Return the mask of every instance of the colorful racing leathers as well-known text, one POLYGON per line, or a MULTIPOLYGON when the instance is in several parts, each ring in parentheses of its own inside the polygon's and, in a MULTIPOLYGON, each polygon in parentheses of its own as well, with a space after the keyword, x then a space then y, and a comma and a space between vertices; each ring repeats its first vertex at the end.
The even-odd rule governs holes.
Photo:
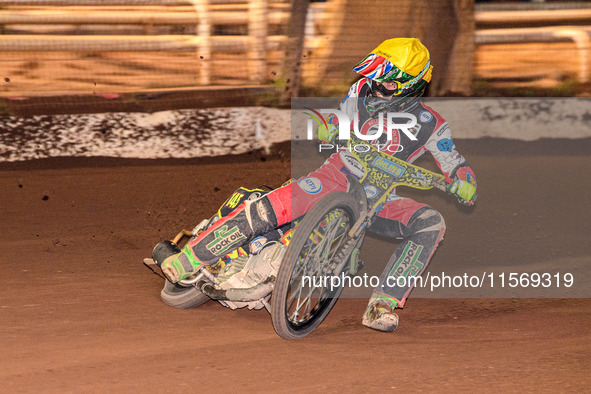
MULTIPOLYGON (((193 272, 200 264, 212 264, 229 250, 248 244, 253 239, 305 214, 317 202, 332 191, 347 191, 347 173, 354 173, 354 164, 351 160, 352 155, 345 150, 334 154, 317 170, 258 199, 245 202, 229 215, 220 219, 211 227, 186 245, 180 254, 172 256, 163 264, 163 271, 172 282, 180 280, 169 268, 164 269, 164 265, 180 267, 175 271, 193 272)), ((425 269, 438 244, 442 240, 445 230, 445 224, 441 215, 431 207, 408 198, 397 196, 394 191, 369 230, 391 238, 402 239, 386 266, 373 296, 387 299, 401 308, 412 289, 412 281, 396 281, 388 278, 403 275, 419 276, 425 269)), ((414 114, 418 124, 410 130, 417 140, 412 140, 405 134, 395 130, 391 140, 376 141, 382 150, 411 163, 426 152, 430 152, 449 183, 456 179, 465 180, 476 186, 475 174, 462 156, 456 151, 448 124, 440 115, 416 98, 407 102, 400 112, 414 114)), ((359 130, 364 134, 372 134, 377 124, 377 117, 372 117, 365 108, 364 102, 370 82, 365 77, 352 86, 340 109, 347 112, 352 120, 354 112, 359 112, 359 130)))

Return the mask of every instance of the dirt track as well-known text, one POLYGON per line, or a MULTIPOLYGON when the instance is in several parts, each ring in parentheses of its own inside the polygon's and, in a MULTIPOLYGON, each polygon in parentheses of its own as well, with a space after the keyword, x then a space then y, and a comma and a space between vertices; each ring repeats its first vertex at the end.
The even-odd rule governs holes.
MULTIPOLYGON (((0 383, 6 392, 172 392, 183 390, 210 392, 277 391, 302 392, 354 392, 396 389, 435 391, 540 391, 583 392, 591 385, 587 368, 591 360, 591 299, 411 299, 401 314, 401 326, 395 334, 383 334, 363 328, 359 321, 367 300, 342 298, 324 324, 305 340, 284 341, 275 334, 267 311, 229 310, 212 301, 195 310, 177 310, 160 303, 161 280, 141 265, 141 258, 148 256, 154 243, 207 216, 239 185, 279 185, 290 173, 290 160, 253 154, 229 160, 155 161, 100 159, 60 159, 0 165, 1 206, 0 264, 3 268, 0 290, 0 383)), ((466 264, 509 265, 518 260, 560 261, 565 267, 589 259, 589 210, 584 208, 591 196, 590 140, 517 144, 505 141, 458 141, 458 145, 476 170, 480 186, 479 206, 472 212, 441 196, 427 195, 426 199, 444 214, 449 231, 433 261, 433 270, 462 259, 466 264)))

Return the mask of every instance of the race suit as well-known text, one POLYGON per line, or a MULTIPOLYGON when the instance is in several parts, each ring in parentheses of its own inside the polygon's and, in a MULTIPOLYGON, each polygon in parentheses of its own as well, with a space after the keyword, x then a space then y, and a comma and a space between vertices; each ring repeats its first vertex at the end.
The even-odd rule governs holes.
MULTIPOLYGON (((273 191, 258 199, 241 205, 234 212, 220 220, 194 240, 190 241, 176 258, 188 271, 192 260, 192 265, 213 263, 230 250, 245 245, 255 238, 305 214, 323 197, 334 191, 346 191, 348 182, 346 174, 353 172, 351 159, 356 160, 345 149, 332 155, 319 169, 296 181, 273 191)), ((408 198, 398 196, 393 193, 368 230, 384 236, 402 240, 388 262, 380 278, 380 284, 374 290, 374 297, 384 297, 402 308, 412 288, 412 281, 398 281, 398 283, 406 282, 404 286, 396 285, 390 286, 397 281, 387 281, 387 277, 396 277, 410 271, 414 277, 423 273, 445 232, 445 223, 439 212, 427 205, 408 198)), ((459 179, 477 186, 474 173, 464 158, 456 151, 448 124, 439 114, 424 104, 418 97, 406 104, 403 112, 413 114, 417 120, 417 125, 411 129, 416 141, 400 132, 389 141, 384 140, 381 149, 405 161, 412 162, 426 152, 430 152, 448 182, 459 179), (403 149, 388 149, 389 145, 402 145, 403 149)), ((363 78, 352 86, 340 109, 348 113, 352 120, 354 111, 359 111, 359 130, 365 134, 376 124, 376 117, 371 117, 365 108, 364 101, 371 84, 367 78, 363 78)))

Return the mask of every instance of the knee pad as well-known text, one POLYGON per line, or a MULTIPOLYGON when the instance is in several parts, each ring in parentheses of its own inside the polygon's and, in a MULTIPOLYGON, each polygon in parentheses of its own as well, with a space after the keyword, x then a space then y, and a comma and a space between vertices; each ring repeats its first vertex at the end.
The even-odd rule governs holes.
POLYGON ((248 223, 255 233, 267 232, 277 227, 278 223, 276 214, 270 201, 266 196, 260 198, 251 202, 247 202, 245 209, 248 223))
POLYGON ((409 222, 408 227, 413 229, 416 232, 428 232, 432 231, 441 232, 441 235, 445 234, 446 226, 443 216, 436 210, 430 207, 426 207, 423 209, 421 209, 415 213, 409 222))

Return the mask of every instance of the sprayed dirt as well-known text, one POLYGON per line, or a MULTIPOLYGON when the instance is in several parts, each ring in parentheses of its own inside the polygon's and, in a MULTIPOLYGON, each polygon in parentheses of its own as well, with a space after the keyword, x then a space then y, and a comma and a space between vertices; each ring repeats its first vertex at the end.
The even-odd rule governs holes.
MULTIPOLYGON (((401 313, 400 330, 389 335, 365 329, 360 322, 366 299, 342 299, 320 328, 304 340, 286 341, 276 336, 267 311, 229 310, 211 301, 195 310, 178 310, 164 305, 158 297, 163 281, 140 264, 157 242, 211 214, 237 186, 278 185, 291 174, 289 156, 285 149, 274 155, 254 154, 216 159, 155 161, 89 158, 57 159, 0 164, 2 230, 0 234, 0 349, 0 384, 6 392, 176 392, 183 390, 213 392, 347 392, 398 390, 451 392, 528 391, 582 392, 591 384, 587 367, 591 358, 590 299, 445 299, 411 298, 401 313)), ((589 141, 518 144, 485 140, 456 142, 477 172, 481 194, 476 210, 466 210, 444 196, 426 194, 425 199, 443 213, 449 230, 433 261, 433 270, 460 260, 467 265, 506 265, 521 259, 561 261, 565 268, 581 259, 589 261, 589 211, 582 209, 590 199, 589 141), (557 186, 570 191, 568 204, 557 193, 557 186)))

